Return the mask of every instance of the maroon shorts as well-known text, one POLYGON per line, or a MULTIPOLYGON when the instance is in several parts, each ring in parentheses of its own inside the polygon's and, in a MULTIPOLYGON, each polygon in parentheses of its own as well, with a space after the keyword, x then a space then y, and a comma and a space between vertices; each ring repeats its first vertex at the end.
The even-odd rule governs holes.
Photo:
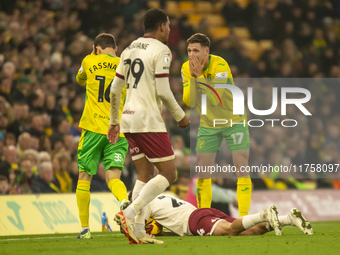
POLYGON ((199 208, 201 209, 197 209, 190 215, 189 220, 189 228, 193 235, 199 235, 201 236, 206 235, 210 235, 213 233, 211 233, 214 229, 214 225, 221 220, 225 220, 231 223, 236 219, 218 210, 213 208, 199 208))
POLYGON ((174 159, 174 153, 172 149, 172 145, 168 132, 163 132, 161 133, 124 133, 125 136, 129 144, 130 150, 131 155, 133 160, 136 160, 145 157, 151 162, 160 162, 169 160, 174 159))

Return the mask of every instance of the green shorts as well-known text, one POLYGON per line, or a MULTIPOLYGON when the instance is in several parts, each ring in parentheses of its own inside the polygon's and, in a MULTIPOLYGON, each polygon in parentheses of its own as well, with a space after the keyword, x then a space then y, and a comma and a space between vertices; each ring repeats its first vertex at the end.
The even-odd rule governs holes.
POLYGON ((120 137, 115 145, 110 144, 108 140, 106 135, 102 134, 95 133, 87 130, 83 130, 79 141, 78 148, 78 167, 79 171, 86 171, 90 175, 94 175, 97 173, 98 165, 101 159, 106 171, 112 167, 118 168, 122 170, 124 167, 125 158, 128 150, 128 143, 125 137, 120 137))
POLYGON ((218 129, 207 128, 200 126, 198 132, 196 148, 196 152, 209 153, 217 153, 219 150, 224 137, 228 146, 231 152, 233 152, 245 150, 249 150, 250 146, 250 142, 248 126, 244 127, 243 125, 234 125, 233 127, 229 127, 218 129))

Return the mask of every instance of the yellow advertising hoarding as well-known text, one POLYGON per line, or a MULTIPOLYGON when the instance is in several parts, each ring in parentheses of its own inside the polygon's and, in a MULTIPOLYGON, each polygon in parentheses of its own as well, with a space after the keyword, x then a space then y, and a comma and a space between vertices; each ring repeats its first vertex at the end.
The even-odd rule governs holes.
MULTIPOLYGON (((78 210, 75 193, 70 194, 32 195, 18 195, 0 196, 0 236, 11 235, 43 234, 64 233, 79 233, 81 228, 78 214, 78 210)), ((114 215, 119 211, 119 202, 113 197, 112 193, 91 193, 90 216, 90 228, 92 232, 101 231, 102 227, 101 220, 103 212, 106 212, 112 231, 119 230, 118 226, 113 220, 114 215)))

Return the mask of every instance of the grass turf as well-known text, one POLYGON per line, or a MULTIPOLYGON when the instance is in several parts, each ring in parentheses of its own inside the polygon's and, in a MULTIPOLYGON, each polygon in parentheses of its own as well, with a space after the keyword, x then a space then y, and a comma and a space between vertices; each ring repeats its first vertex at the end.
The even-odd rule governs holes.
POLYGON ((310 236, 303 235, 297 228, 291 227, 284 227, 282 236, 275 236, 274 232, 268 233, 262 236, 214 237, 207 236, 203 237, 192 236, 188 237, 169 236, 156 237, 166 243, 162 245, 132 245, 128 244, 128 239, 118 232, 96 233, 92 233, 93 239, 89 240, 80 240, 76 239, 77 234, 33 235, 35 236, 0 236, 0 255, 6 255, 19 254, 28 255, 44 254, 55 255, 60 254, 64 255, 73 254, 90 255, 120 254, 125 255, 134 254, 159 254, 163 255, 200 254, 204 255, 217 254, 272 254, 279 255, 284 254, 315 255, 340 254, 340 221, 336 222, 316 222, 312 223, 314 230, 314 235, 310 236))

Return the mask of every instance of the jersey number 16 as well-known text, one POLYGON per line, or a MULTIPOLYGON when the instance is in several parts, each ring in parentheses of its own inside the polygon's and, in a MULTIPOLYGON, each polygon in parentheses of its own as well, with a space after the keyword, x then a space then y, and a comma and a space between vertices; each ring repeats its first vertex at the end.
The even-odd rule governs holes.
MULTIPOLYGON (((106 77, 104 76, 98 76, 97 74, 96 79, 97 80, 99 80, 99 89, 98 98, 98 102, 103 102, 104 94, 105 81, 106 77)), ((110 84, 105 91, 105 99, 109 104, 110 102, 110 95, 111 85, 112 81, 111 80, 110 84)))

